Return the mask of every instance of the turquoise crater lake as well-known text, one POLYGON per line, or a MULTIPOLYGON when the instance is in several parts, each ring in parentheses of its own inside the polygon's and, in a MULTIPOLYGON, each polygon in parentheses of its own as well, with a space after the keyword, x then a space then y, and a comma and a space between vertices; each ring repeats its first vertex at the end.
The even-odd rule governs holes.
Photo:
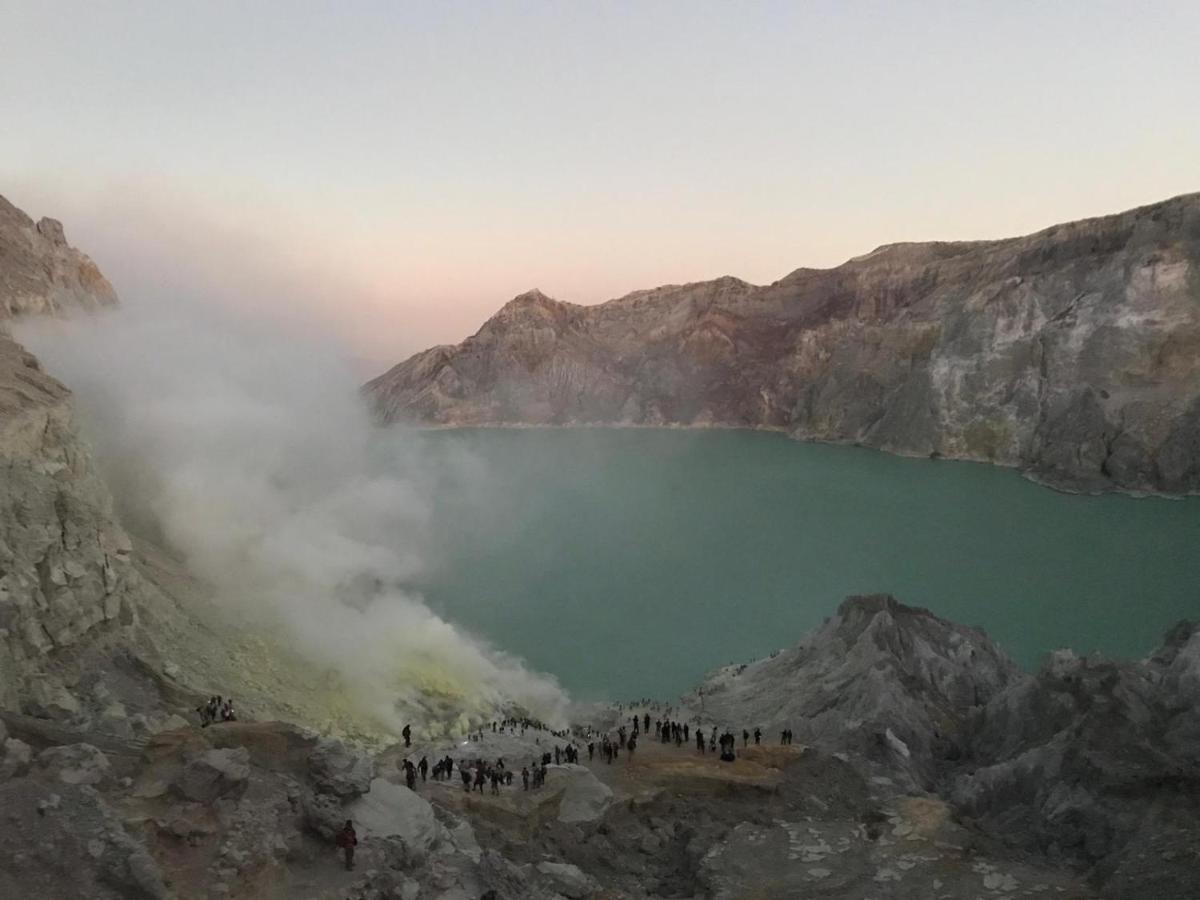
POLYGON ((1001 468, 969 463, 905 459, 859 448, 795 443, 780 435, 754 432, 629 429, 469 429, 417 433, 407 437, 438 456, 461 455, 475 462, 470 487, 449 485, 434 498, 430 566, 415 585, 440 614, 557 678, 579 698, 676 697, 717 665, 748 660, 792 644, 823 621, 848 593, 883 592, 961 622, 980 626, 1022 665, 1033 668, 1047 651, 1064 646, 1122 657, 1145 655, 1176 620, 1200 616, 1200 500, 1058 494, 1001 468))

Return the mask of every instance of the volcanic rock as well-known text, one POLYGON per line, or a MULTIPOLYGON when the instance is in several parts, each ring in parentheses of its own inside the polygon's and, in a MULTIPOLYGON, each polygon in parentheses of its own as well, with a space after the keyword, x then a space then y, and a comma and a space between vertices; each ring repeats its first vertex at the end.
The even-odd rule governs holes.
POLYGON ((1116 215, 1058 225, 1025 237, 987 241, 888 245, 828 270, 799 269, 768 286, 755 286, 734 278, 654 288, 588 307, 557 301, 534 289, 513 299, 464 342, 420 352, 364 386, 381 421, 447 424, 616 424, 722 426, 779 429, 798 439, 854 443, 902 454, 977 460, 1018 467, 1036 478, 1069 489, 1200 492, 1200 194, 1190 194, 1116 215))

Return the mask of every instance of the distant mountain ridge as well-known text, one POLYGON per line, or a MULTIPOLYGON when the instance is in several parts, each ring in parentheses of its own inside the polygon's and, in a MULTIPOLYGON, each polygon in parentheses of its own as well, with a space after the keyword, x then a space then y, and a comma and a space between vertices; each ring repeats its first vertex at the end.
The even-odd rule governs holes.
POLYGON ((1148 491, 1177 494, 1200 492, 1200 194, 1190 194, 1115 215, 1058 225, 1027 236, 1001 240, 889 244, 832 269, 798 269, 772 285, 756 286, 732 277, 641 291, 591 307, 565 303, 533 290, 511 300, 466 341, 420 352, 367 384, 363 389, 381 421, 469 425, 512 424, 620 424, 761 427, 784 431, 797 439, 856 443, 901 454, 979 460, 1017 467, 1040 480, 1067 489, 1148 491))

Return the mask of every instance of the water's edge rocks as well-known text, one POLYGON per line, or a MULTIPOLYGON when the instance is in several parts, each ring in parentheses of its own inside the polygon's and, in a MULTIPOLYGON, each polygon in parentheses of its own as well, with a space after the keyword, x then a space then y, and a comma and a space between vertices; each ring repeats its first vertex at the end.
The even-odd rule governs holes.
POLYGON ((768 286, 755 286, 731 277, 641 291, 591 307, 561 302, 534 290, 512 300, 461 344, 422 351, 367 384, 363 389, 381 421, 464 425, 517 424, 620 424, 757 427, 781 430, 798 439, 853 443, 907 455, 979 460, 1019 468, 1047 484, 1073 490, 1116 490, 1181 494, 1200 492, 1200 194, 1190 194, 1120 214, 1055 226, 1025 237, 990 241, 888 245, 829 270, 801 269, 768 286))

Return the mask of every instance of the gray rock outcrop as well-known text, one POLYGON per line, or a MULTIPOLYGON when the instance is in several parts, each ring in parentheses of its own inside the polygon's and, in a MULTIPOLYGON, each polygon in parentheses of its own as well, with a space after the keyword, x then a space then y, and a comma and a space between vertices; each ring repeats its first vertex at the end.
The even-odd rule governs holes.
POLYGON ((716 725, 763 727, 768 740, 777 740, 780 727, 791 727, 799 741, 835 750, 847 750, 905 776, 914 786, 931 787, 944 759, 959 757, 968 739, 972 716, 1019 677, 1019 669, 980 631, 943 620, 926 610, 905 606, 886 594, 848 598, 830 620, 796 646, 747 665, 725 667, 713 673, 687 702, 716 725))
POLYGON ((408 847, 421 851, 428 851, 441 838, 443 830, 428 802, 407 788, 380 778, 372 781, 369 792, 347 807, 347 817, 354 820, 364 835, 380 837, 399 837, 408 847))
POLYGON ((114 517, 111 497, 95 471, 88 449, 77 433, 69 390, 42 370, 37 360, 4 333, 4 320, 31 314, 56 314, 109 307, 117 302, 111 287, 88 258, 67 245, 60 224, 50 219, 35 223, 0 196, 0 707, 68 720, 83 714, 78 700, 64 685, 79 674, 81 665, 72 670, 70 655, 87 642, 134 626, 143 586, 131 562, 131 541, 114 517))
POLYGON ((340 740, 325 738, 319 741, 310 753, 309 762, 314 783, 319 792, 330 794, 339 798, 352 798, 360 796, 370 790, 375 774, 374 762, 370 757, 350 747, 340 740))
POLYGON ((560 783, 565 783, 559 805, 558 821, 567 824, 591 823, 600 820, 614 800, 613 792, 584 766, 567 764, 548 770, 547 785, 552 790, 560 783))
POLYGON ((1193 695, 1196 647, 1200 645, 1200 627, 1183 622, 1169 633, 1163 646, 1145 661, 1124 663, 1097 658, 1079 658, 1068 651, 1056 652, 1035 675, 1024 677, 986 705, 973 738, 970 758, 980 765, 956 777, 948 793, 957 807, 994 833, 1003 834, 1028 850, 1085 860, 1118 896, 1186 897, 1200 892, 1200 741, 1200 710, 1193 695))
POLYGON ((67 244, 62 224, 55 219, 43 218, 36 222, 0 195, 0 319, 32 314, 55 315, 75 310, 95 311, 117 305, 117 295, 91 258, 67 244))
POLYGON ((212 749, 199 754, 185 766, 174 783, 174 787, 179 794, 189 800, 208 803, 227 795, 238 795, 245 791, 250 776, 249 753, 245 748, 230 749, 212 749))
POLYGON ((733 278, 641 291, 593 307, 562 303, 534 290, 513 299, 460 345, 434 347, 399 364, 363 388, 381 420, 452 424, 674 424, 772 428, 799 439, 855 443, 901 454, 981 460, 1020 468, 1040 480, 1071 489, 1200 492, 1200 193, 1119 214, 1052 227, 1025 237, 994 241, 889 245, 829 270, 800 269, 768 286, 754 286, 733 278))
POLYGON ((575 900, 586 897, 598 887, 595 882, 576 866, 564 863, 546 862, 538 863, 536 869, 552 889, 564 896, 575 900))
POLYGON ((111 773, 111 767, 108 759, 102 751, 90 744, 82 743, 48 748, 38 755, 37 764, 40 768, 52 770, 59 781, 68 784, 79 784, 96 785, 109 778, 111 773))
MULTIPOLYGON (((765 727, 772 741, 785 726, 801 741, 843 756, 875 783, 938 794, 962 817, 984 833, 1028 853, 1085 867, 1105 896, 1182 898, 1200 895, 1200 707, 1196 703, 1200 626, 1184 622, 1169 631, 1162 647, 1143 661, 1115 662, 1095 656, 1083 659, 1066 650, 1053 653, 1036 674, 1021 673, 982 632, 950 623, 884 596, 849 598, 824 626, 797 646, 760 661, 717 670, 687 702, 711 722, 765 727)), ((769 829, 748 829, 735 840, 770 848, 783 838, 769 829)), ((718 847, 709 864, 737 880, 718 847)))

